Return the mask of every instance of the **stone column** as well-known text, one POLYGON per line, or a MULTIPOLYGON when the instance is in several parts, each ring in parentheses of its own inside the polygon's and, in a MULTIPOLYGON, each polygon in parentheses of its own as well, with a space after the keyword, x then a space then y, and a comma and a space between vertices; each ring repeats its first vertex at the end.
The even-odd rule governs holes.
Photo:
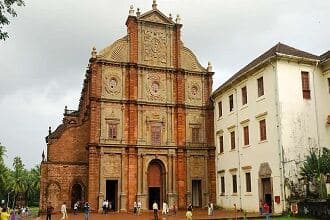
POLYGON ((127 211, 126 207, 127 201, 127 193, 126 195, 127 189, 127 176, 125 172, 126 170, 126 165, 127 155, 125 151, 125 149, 123 149, 121 156, 121 185, 120 202, 120 210, 121 212, 125 212, 127 211))
POLYGON ((138 197, 141 193, 143 191, 141 190, 142 184, 142 156, 139 152, 138 157, 138 170, 137 168, 138 176, 138 180, 137 193, 138 197))
POLYGON ((205 187, 203 191, 204 193, 204 200, 201 201, 204 201, 204 204, 201 205, 206 206, 209 202, 209 189, 208 184, 209 186, 208 181, 209 180, 208 173, 208 156, 206 155, 204 155, 204 174, 205 184, 204 188, 205 187))
POLYGON ((188 152, 186 155, 186 169, 187 177, 186 181, 187 187, 186 198, 186 202, 188 203, 192 202, 191 195, 191 177, 190 160, 190 156, 191 156, 188 152))
POLYGON ((169 154, 168 157, 168 193, 172 193, 173 191, 173 175, 172 171, 173 163, 173 155, 169 154))

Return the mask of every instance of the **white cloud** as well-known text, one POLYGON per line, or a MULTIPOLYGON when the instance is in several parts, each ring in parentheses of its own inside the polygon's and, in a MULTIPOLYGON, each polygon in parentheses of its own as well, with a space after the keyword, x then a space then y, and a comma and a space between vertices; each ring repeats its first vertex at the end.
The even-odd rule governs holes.
MULTIPOLYGON (((96 46, 100 50, 127 33, 125 23, 127 17, 130 4, 134 4, 135 8, 139 7, 143 13, 151 8, 152 0, 134 0, 110 1, 106 0, 90 1, 86 0, 74 1, 35 0, 26 2, 26 7, 18 8, 18 17, 13 19, 10 26, 5 29, 9 31, 10 38, 4 42, 0 42, 0 141, 10 148, 8 152, 8 162, 16 155, 21 155, 28 167, 39 162, 42 149, 46 146, 44 138, 47 134, 47 128, 49 124, 55 129, 62 119, 63 108, 66 104, 71 108, 76 108, 79 99, 82 82, 92 46, 96 46)), ((316 0, 294 0, 290 1, 278 0, 230 0, 157 0, 158 8, 166 14, 172 13, 174 18, 177 13, 181 15, 183 26, 182 34, 185 45, 191 48, 205 67, 210 60, 214 70, 214 89, 253 59, 280 41, 303 50, 316 54, 320 54, 330 49, 330 22, 329 15, 330 1, 316 0)))

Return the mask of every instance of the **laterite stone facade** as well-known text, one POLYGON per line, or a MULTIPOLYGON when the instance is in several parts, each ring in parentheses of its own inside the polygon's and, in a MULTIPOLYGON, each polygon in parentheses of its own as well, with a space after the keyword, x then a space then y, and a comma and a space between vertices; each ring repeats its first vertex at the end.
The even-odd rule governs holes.
POLYGON ((181 40, 181 31, 182 25, 178 16, 175 21, 158 10, 155 0, 152 9, 145 13, 135 12, 131 7, 126 23, 128 34, 99 52, 93 49, 82 91, 78 111, 65 110, 63 123, 47 137, 47 156, 41 164, 41 186, 40 207, 44 211, 48 201, 59 211, 62 202, 66 202, 68 207, 72 207, 75 201, 88 201, 95 212, 102 208, 102 202, 106 199, 112 202, 113 209, 120 211, 132 209, 134 201, 141 200, 143 210, 150 209, 150 204, 156 200, 160 205, 166 200, 170 206, 175 202, 179 208, 185 208, 190 201, 195 207, 205 207, 209 201, 215 203, 215 150, 213 136, 213 105, 210 98, 213 72, 210 65, 206 68, 202 67, 190 49, 186 48, 181 40))

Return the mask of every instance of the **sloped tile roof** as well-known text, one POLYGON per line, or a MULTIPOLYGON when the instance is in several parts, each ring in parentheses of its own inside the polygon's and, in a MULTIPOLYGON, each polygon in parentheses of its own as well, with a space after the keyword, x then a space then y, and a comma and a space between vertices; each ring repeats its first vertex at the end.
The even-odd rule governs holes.
POLYGON ((295 48, 289 46, 282 43, 277 43, 277 44, 251 62, 236 73, 229 79, 214 91, 212 95, 213 96, 215 95, 230 82, 235 79, 242 75, 249 70, 254 67, 255 67, 268 59, 272 57, 274 57, 279 53, 287 55, 311 59, 319 60, 320 56, 315 55, 295 48))

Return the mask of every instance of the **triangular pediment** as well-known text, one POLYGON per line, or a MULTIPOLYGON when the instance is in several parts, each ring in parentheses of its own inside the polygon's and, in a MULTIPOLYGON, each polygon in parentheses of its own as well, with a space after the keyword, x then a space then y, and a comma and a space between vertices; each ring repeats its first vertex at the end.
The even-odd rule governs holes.
POLYGON ((156 9, 155 9, 153 10, 152 10, 143 14, 139 17, 139 20, 147 21, 152 22, 164 24, 168 24, 173 25, 175 24, 172 20, 163 14, 163 13, 156 9))

